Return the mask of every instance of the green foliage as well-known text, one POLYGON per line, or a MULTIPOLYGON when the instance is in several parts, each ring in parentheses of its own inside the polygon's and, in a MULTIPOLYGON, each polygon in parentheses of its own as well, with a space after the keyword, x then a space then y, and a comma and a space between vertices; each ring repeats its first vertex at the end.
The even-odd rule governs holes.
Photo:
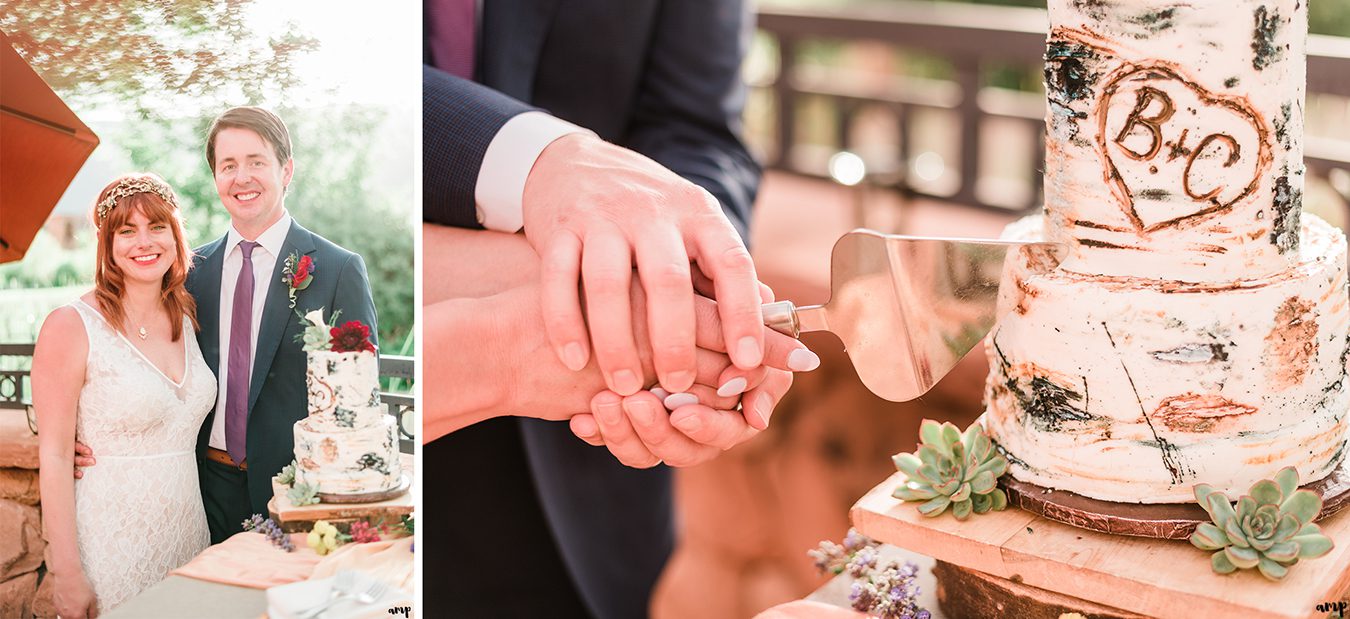
POLYGON ((1322 508, 1322 498, 1310 490, 1298 490, 1298 475, 1295 467, 1286 467, 1278 472, 1273 480, 1259 480, 1233 506, 1225 494, 1206 484, 1200 484, 1194 487, 1195 498, 1211 517, 1212 522, 1201 524, 1190 538, 1191 543, 1200 549, 1214 551, 1211 559, 1212 569, 1218 574, 1229 574, 1241 569, 1257 568, 1268 579, 1281 581, 1299 560, 1321 557, 1332 549, 1333 544, 1313 521, 1322 508))
POLYGON ((0 26, 18 51, 67 102, 120 100, 143 114, 177 108, 186 102, 218 100, 218 92, 240 92, 247 101, 279 100, 286 90, 299 81, 293 66, 297 57, 318 47, 317 40, 292 32, 269 40, 251 34, 250 14, 252 0, 218 2, 211 0, 122 0, 115 2, 56 0, 0 0, 0 26))
POLYGON ((896 468, 907 476, 907 481, 893 492, 893 496, 904 501, 925 501, 918 508, 923 515, 934 518, 950 507, 957 520, 965 520, 973 512, 977 514, 1003 510, 1007 504, 1006 494, 997 487, 997 478, 1007 472, 1010 463, 993 448, 992 442, 978 422, 972 424, 962 433, 951 423, 940 424, 932 419, 924 419, 920 429, 921 442, 917 454, 900 454, 893 457, 896 468))

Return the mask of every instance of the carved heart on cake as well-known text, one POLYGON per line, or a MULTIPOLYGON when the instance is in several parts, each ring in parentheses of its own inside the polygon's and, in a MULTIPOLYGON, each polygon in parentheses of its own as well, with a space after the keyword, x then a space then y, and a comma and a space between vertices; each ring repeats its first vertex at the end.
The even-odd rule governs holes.
POLYGON ((1140 232, 1151 232, 1226 211, 1256 190, 1262 173, 1271 162, 1268 127, 1245 98, 1212 94, 1163 61, 1145 65, 1126 64, 1106 80, 1097 108, 1097 144, 1106 164, 1107 177, 1131 222, 1140 232))

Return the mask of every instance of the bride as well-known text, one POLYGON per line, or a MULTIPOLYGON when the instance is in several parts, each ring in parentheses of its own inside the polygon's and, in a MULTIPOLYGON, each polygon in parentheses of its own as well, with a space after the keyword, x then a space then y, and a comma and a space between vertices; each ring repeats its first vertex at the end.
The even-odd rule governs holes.
POLYGON ((133 174, 119 178, 101 191, 93 213, 98 242, 94 290, 51 313, 41 328, 32 364, 33 399, 40 430, 40 485, 43 520, 56 609, 64 619, 98 616, 160 580, 208 546, 209 537, 197 476, 194 449, 199 428, 216 398, 216 382, 195 341, 195 303, 183 287, 191 260, 174 192, 157 176, 133 174), (74 477, 74 444, 77 439, 97 452, 99 464, 74 477))

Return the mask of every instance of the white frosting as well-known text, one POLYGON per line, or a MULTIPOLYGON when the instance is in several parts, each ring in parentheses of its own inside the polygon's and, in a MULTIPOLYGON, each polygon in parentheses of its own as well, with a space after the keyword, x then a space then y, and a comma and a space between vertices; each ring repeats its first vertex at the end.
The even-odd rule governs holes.
POLYGON ((312 427, 338 430, 375 425, 385 414, 379 396, 378 369, 378 356, 371 352, 341 352, 320 351, 308 353, 306 380, 307 384, 309 420, 312 427))
POLYGON ((317 487, 318 492, 333 494, 357 494, 382 491, 398 487, 402 473, 398 447, 398 425, 391 416, 385 415, 380 422, 372 426, 338 432, 310 427, 309 420, 299 421, 294 427, 296 465, 296 481, 317 487))
MULTIPOLYGON (((1037 274, 1023 262, 1010 261, 1000 293, 1001 322, 985 343, 992 370, 986 388, 985 427, 1008 456, 1017 479, 1105 500, 1149 503, 1190 501, 1195 483, 1208 483, 1235 496, 1285 466, 1295 466, 1305 482, 1325 477, 1339 460, 1346 431, 1350 394, 1345 383, 1350 308, 1347 304, 1344 236, 1317 217, 1306 214, 1298 265, 1281 274, 1260 280, 1199 285, 1160 280, 1082 275, 1062 270, 1037 274)), ((1030 217, 1009 228, 1008 236, 1029 240, 1040 237, 1041 217, 1030 217)))
POLYGON ((1324 478, 1340 461, 1347 431, 1346 361, 1350 346, 1350 309, 1346 289, 1346 240, 1341 233, 1314 216, 1301 214, 1305 4, 1299 0, 1236 0, 1232 2, 1181 3, 1152 0, 1051 0, 1046 76, 1049 101, 1046 171, 1047 214, 1011 225, 1004 236, 1064 242, 1069 256, 1052 272, 1024 253, 1009 259, 999 296, 1004 317, 985 342, 991 365, 983 423, 1012 463, 1011 473, 1019 479, 1104 500, 1147 503, 1189 502, 1196 483, 1208 483, 1234 496, 1285 466, 1295 466, 1304 482, 1324 478))
POLYGON ((385 412, 379 398, 378 357, 374 352, 341 352, 320 351, 308 353, 307 374, 309 416, 294 425, 296 481, 317 486, 319 492, 331 494, 359 494, 392 489, 400 484, 399 439, 397 422, 385 412))
POLYGON ((1052 239, 1070 246, 1064 269, 1089 274, 1131 275, 1192 282, 1221 281, 1278 274, 1290 265, 1297 245, 1298 218, 1303 187, 1302 138, 1305 67, 1306 2, 1302 0, 1240 0, 1200 3, 1151 0, 1051 0, 1046 73, 1049 102, 1047 115, 1046 196, 1052 239))

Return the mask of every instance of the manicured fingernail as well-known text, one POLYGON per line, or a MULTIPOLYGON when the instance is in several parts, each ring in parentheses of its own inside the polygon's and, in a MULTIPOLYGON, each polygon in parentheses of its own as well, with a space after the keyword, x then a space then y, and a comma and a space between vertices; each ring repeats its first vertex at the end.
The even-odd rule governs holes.
POLYGON ((699 400, 694 394, 681 392, 671 394, 663 400, 667 409, 671 410, 675 410, 681 407, 693 404, 697 404, 699 400))
POLYGON ((649 391, 654 395, 656 395, 658 399, 663 400, 671 394, 667 391, 658 386, 659 387, 654 387, 649 391))
POLYGON ((788 368, 795 372, 802 372, 811 371, 820 366, 820 357, 808 349, 798 349, 793 351, 788 355, 787 362, 788 368))
POLYGON ((621 395, 628 396, 634 394, 642 387, 641 383, 635 374, 630 370, 621 370, 613 374, 614 390, 621 395))
POLYGON ((680 391, 687 390, 693 385, 694 379, 693 373, 686 370, 675 372, 668 374, 662 384, 672 389, 680 391))
POLYGON ((763 428, 767 428, 772 408, 772 403, 771 405, 769 395, 764 395, 757 401, 754 407, 754 410, 761 420, 763 428))
POLYGON ((702 422, 698 415, 694 414, 690 414, 678 419, 672 419, 672 424, 678 429, 687 434, 692 434, 698 432, 703 426, 702 422))
POLYGON ((745 377, 736 377, 729 380, 717 389, 717 395, 721 397, 729 397, 743 393, 746 388, 748 383, 745 377))
POLYGON ((656 412, 648 402, 643 400, 634 400, 636 401, 626 402, 624 406, 630 416, 639 426, 648 427, 654 425, 656 418, 656 412))
POLYGON ((755 339, 749 335, 740 339, 737 346, 737 355, 742 363, 751 366, 758 366, 762 361, 762 354, 759 345, 755 339))
POLYGON ((565 365, 573 371, 578 371, 584 368, 586 364, 585 352, 580 344, 576 342, 571 342, 564 347, 563 358, 565 365))

